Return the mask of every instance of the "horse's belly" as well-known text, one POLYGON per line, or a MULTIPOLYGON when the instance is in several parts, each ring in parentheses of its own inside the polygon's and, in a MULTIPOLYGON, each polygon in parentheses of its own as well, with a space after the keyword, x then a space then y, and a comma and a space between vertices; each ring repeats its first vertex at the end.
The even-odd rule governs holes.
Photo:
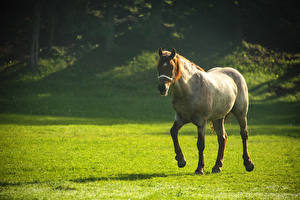
POLYGON ((236 96, 234 94, 230 95, 228 95, 228 94, 218 98, 215 98, 213 102, 211 111, 209 114, 209 115, 208 119, 213 120, 222 118, 228 114, 232 109, 233 108, 236 96))
POLYGON ((209 112, 207 108, 209 106, 204 106, 204 104, 194 103, 178 102, 174 104, 173 105, 174 109, 181 120, 187 123, 190 122, 196 121, 199 119, 201 119, 206 120, 209 116, 209 112))
POLYGON ((227 92, 223 94, 220 93, 217 95, 207 99, 200 96, 197 98, 193 98, 194 100, 193 101, 189 101, 187 102, 182 100, 173 102, 173 106, 176 112, 181 119, 186 122, 191 122, 199 120, 213 120, 222 118, 226 116, 231 110, 234 104, 235 100, 236 97, 235 92, 227 92))
POLYGON ((237 87, 232 78, 222 74, 223 75, 216 76, 214 84, 212 84, 210 90, 212 91, 210 92, 211 98, 210 97, 211 104, 210 102, 211 107, 208 119, 213 120, 222 118, 229 113, 232 109, 236 100, 237 94, 237 87))

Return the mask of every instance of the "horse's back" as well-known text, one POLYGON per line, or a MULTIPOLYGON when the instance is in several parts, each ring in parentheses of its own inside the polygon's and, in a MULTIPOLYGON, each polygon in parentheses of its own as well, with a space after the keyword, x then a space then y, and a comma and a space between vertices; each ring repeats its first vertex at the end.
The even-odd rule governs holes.
POLYGON ((232 78, 235 83, 237 87, 237 95, 234 107, 233 107, 232 111, 235 112, 241 113, 242 115, 246 115, 248 110, 248 90, 246 82, 244 78, 241 73, 237 70, 233 68, 227 67, 223 68, 217 67, 209 70, 208 73, 212 74, 217 73, 222 73, 232 78))
POLYGON ((209 70, 208 73, 212 73, 216 72, 225 74, 233 79, 237 86, 239 87, 239 86, 245 89, 248 91, 246 82, 244 78, 241 73, 237 70, 233 68, 227 67, 223 68, 217 67, 209 70))

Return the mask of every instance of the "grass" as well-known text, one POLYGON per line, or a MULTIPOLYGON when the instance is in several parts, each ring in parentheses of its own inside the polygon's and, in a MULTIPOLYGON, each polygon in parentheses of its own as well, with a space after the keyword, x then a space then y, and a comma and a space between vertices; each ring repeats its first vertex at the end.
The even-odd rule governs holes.
POLYGON ((174 157, 173 148, 169 132, 170 123, 156 123, 152 124, 81 125, 24 125, 6 124, 0 126, 1 166, 1 186, 0 199, 7 199, 93 199, 97 198, 104 199, 184 199, 215 198, 227 199, 240 198, 277 199, 288 198, 295 199, 299 198, 300 172, 298 167, 300 163, 299 126, 249 126, 252 133, 249 142, 249 148, 252 158, 255 163, 255 170, 250 173, 246 172, 242 164, 242 147, 238 129, 235 124, 228 125, 229 140, 226 151, 223 170, 221 174, 210 174, 217 155, 217 143, 216 136, 207 134, 206 139, 205 161, 206 161, 205 175, 197 177, 194 173, 197 163, 196 135, 194 126, 184 127, 180 134, 180 141, 188 163, 184 169, 178 169, 174 157))
MULTIPOLYGON (((47 73, 41 77, 29 75, 21 76, 17 79, 0 81, 0 199, 300 199, 300 107, 298 94, 292 93, 279 97, 269 89, 268 83, 282 87, 292 87, 292 92, 297 91, 296 87, 298 76, 294 76, 292 81, 280 80, 275 77, 284 77, 284 72, 252 72, 259 65, 271 62, 269 57, 255 64, 245 64, 230 57, 224 58, 224 63, 237 63, 245 75, 250 89, 249 128, 250 132, 249 143, 249 152, 255 164, 255 170, 249 173, 243 168, 242 153, 242 144, 239 134, 239 127, 234 119, 229 118, 226 128, 229 136, 224 159, 224 166, 220 174, 212 174, 211 169, 215 162, 218 147, 216 135, 207 130, 205 156, 205 175, 201 176, 193 175, 198 161, 196 143, 196 128, 191 125, 184 126, 180 133, 179 139, 188 164, 185 168, 179 169, 175 160, 175 155, 171 138, 169 132, 174 116, 170 98, 161 98, 156 90, 155 54, 150 52, 143 52, 129 60, 114 64, 112 68, 107 67, 109 59, 96 67, 92 61, 86 66, 83 61, 72 61, 72 67, 65 67, 63 60, 53 60, 49 63, 58 63, 58 67, 53 66, 52 72, 46 70, 47 62, 42 63, 47 73), (245 70, 246 65, 251 66, 251 70, 245 70)), ((286 69, 285 63, 280 59, 274 62, 286 69)), ((266 52, 262 47, 256 47, 261 52, 266 52)))

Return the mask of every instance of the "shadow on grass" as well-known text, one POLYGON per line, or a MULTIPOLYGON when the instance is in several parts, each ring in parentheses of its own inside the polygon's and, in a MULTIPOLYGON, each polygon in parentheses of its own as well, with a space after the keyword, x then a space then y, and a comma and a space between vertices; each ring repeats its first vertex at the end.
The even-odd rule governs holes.
POLYGON ((87 84, 83 83, 80 86, 77 82, 63 83, 61 89, 56 82, 54 85, 48 84, 38 84, 26 87, 19 86, 8 94, 2 93, 0 87, 0 116, 0 124, 5 124, 10 123, 22 125, 59 125, 78 124, 107 125, 133 123, 167 122, 173 120, 174 112, 169 98, 162 98, 156 90, 146 91, 136 91, 135 89, 123 88, 114 89, 109 86, 104 86, 96 82, 92 83, 90 82, 87 84))
MULTIPOLYGON (((119 174, 116 176, 95 177, 91 177, 74 179, 68 180, 75 183, 88 183, 100 181, 129 181, 146 180, 154 178, 164 178, 172 176, 176 177, 183 176, 197 176, 193 173, 185 173, 175 174, 155 173, 143 173, 137 174, 139 173, 135 173, 131 174, 119 174)), ((0 187, 20 186, 25 185, 32 185, 46 183, 48 182, 31 181, 33 182, 0 182, 0 187)), ((73 190, 73 188, 68 187, 59 185, 55 185, 52 189, 63 190, 73 190)), ((208 174, 212 174, 209 172, 205 173, 208 174)), ((51 186, 51 181, 50 184, 51 186)))
POLYGON ((70 181, 78 183, 83 183, 101 181, 105 181, 118 180, 133 181, 138 180, 142 180, 154 178, 159 177, 166 177, 168 176, 163 173, 155 173, 151 174, 120 174, 115 177, 94 177, 82 178, 70 180, 70 181))
POLYGON ((0 182, 0 187, 16 186, 26 185, 30 185, 39 184, 41 183, 37 181, 33 181, 31 182, 0 182))
MULTIPOLYGON (((170 97, 166 98, 160 96, 158 92, 155 88, 157 84, 149 80, 138 90, 139 86, 129 80, 111 80, 106 82, 92 73, 82 74, 74 69, 69 69, 37 82, 24 82, 16 84, 10 83, 6 85, 0 85, 0 124, 39 125, 111 125, 118 124, 139 123, 143 124, 150 123, 157 123, 172 122, 174 118, 174 112, 170 97), (130 84, 125 83, 130 82, 130 84)), ((298 111, 300 110, 300 102, 295 103, 269 102, 251 102, 249 109, 248 120, 250 125, 281 125, 285 124, 300 125, 300 116, 298 111)), ((147 74, 136 74, 142 77, 147 76, 147 74)))
POLYGON ((41 126, 46 125, 44 126, 55 125, 105 125, 103 126, 110 125, 135 124, 146 124, 161 123, 168 122, 165 120, 153 120, 149 119, 149 120, 144 119, 146 120, 139 119, 141 120, 135 120, 130 118, 106 117, 108 118, 103 117, 95 118, 72 117, 65 117, 44 115, 33 115, 15 114, 4 113, 0 114, 0 125, 14 125, 37 126, 41 126))
POLYGON ((294 63, 289 65, 284 74, 279 77, 275 80, 273 80, 267 81, 257 85, 249 90, 250 93, 257 94, 262 94, 266 92, 272 92, 275 94, 267 98, 263 101, 267 101, 275 99, 281 96, 290 95, 288 94, 293 95, 299 92, 300 92, 300 82, 298 79, 294 79, 300 74, 300 66, 298 63, 294 63), (288 84, 287 83, 291 86, 287 87, 284 87, 284 84, 288 84))
MULTIPOLYGON (((44 102, 43 101, 19 102, 15 105, 2 104, 0 107, 0 124, 36 125, 107 125, 122 124, 137 123, 141 124, 158 123, 168 123, 172 124, 174 113, 171 103, 169 99, 161 99, 154 97, 141 96, 143 97, 121 97, 118 99, 112 98, 109 102, 109 98, 103 101, 94 99, 89 102, 83 102, 79 99, 75 100, 70 99, 70 103, 57 100, 52 100, 60 103, 51 104, 51 100, 44 102)), ((260 103, 252 103, 249 108, 248 121, 248 125, 289 125, 291 126, 300 125, 300 116, 298 112, 300 109, 300 103, 274 103, 270 104, 260 103)), ((226 123, 237 125, 236 120, 233 115, 226 123)))
POLYGON ((78 183, 84 183, 100 181, 113 181, 111 180, 120 181, 128 181, 145 180, 155 178, 163 178, 171 176, 178 176, 195 175, 192 173, 174 174, 156 173, 145 173, 137 174, 133 173, 135 174, 120 174, 116 176, 100 177, 93 177, 74 179, 70 180, 70 181, 78 183))

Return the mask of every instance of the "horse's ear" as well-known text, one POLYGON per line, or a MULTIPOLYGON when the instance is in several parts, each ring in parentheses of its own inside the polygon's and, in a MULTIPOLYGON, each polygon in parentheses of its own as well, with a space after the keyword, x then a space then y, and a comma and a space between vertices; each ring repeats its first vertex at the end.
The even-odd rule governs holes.
POLYGON ((159 48, 158 51, 159 56, 161 57, 162 55, 162 48, 159 48))
POLYGON ((176 53, 175 47, 174 49, 173 47, 171 54, 171 59, 173 59, 175 57, 176 53))

